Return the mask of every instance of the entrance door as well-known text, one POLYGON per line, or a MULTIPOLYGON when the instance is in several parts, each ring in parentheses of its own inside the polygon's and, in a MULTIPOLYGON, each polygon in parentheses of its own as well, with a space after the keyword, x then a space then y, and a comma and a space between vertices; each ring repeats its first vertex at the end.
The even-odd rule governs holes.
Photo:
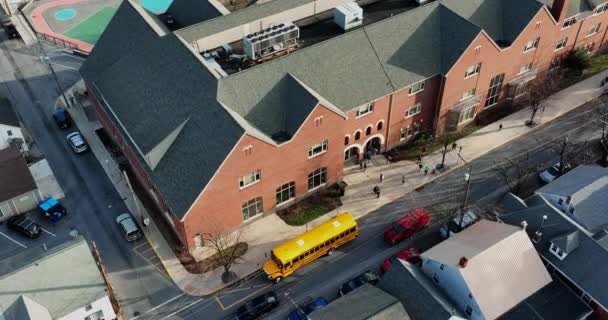
POLYGON ((373 152, 376 151, 379 153, 381 149, 381 140, 379 137, 375 137, 366 143, 364 151, 365 151, 366 154, 369 151, 372 155, 376 153, 373 152))
POLYGON ((344 159, 345 161, 349 161, 357 159, 359 154, 359 150, 358 147, 354 146, 345 151, 344 155, 344 159))

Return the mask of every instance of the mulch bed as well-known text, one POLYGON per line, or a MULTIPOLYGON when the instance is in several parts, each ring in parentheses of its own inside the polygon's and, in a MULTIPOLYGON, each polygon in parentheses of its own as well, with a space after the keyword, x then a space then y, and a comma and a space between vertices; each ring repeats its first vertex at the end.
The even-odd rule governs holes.
POLYGON ((277 215, 289 225, 294 226, 301 226, 329 212, 342 205, 340 198, 344 195, 344 191, 346 186, 346 182, 336 182, 325 189, 319 191, 304 199, 286 208, 277 211, 277 215))

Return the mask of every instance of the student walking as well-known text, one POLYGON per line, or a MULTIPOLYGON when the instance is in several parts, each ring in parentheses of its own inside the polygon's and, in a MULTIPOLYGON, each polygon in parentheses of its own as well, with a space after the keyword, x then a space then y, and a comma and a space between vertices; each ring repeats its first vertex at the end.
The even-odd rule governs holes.
POLYGON ((431 169, 427 166, 425 166, 424 169, 424 174, 425 176, 428 175, 428 174, 430 170, 431 169))
POLYGON ((379 198, 380 196, 380 190, 379 186, 376 185, 373 189, 373 191, 376 195, 377 197, 375 198, 379 198))

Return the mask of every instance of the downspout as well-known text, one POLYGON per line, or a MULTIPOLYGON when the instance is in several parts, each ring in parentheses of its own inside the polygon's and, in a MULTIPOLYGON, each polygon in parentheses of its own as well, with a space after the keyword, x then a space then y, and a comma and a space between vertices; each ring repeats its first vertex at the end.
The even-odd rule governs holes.
POLYGON ((433 121, 433 126, 432 130, 434 135, 436 133, 439 120, 439 117, 441 109, 442 101, 444 90, 445 84, 447 77, 440 74, 441 80, 440 87, 437 98, 435 114, 433 121))
POLYGON ((598 49, 600 49, 604 46, 604 42, 606 37, 606 35, 608 32, 608 27, 605 27, 605 30, 600 43, 598 49))
POLYGON ((580 22, 575 38, 574 44, 572 50, 575 50, 578 42, 579 40, 580 32, 584 23, 585 20, 580 20, 580 22))
POLYGON ((391 122, 391 118, 393 106, 393 103, 394 95, 397 93, 395 92, 390 95, 389 103, 389 107, 387 120, 387 124, 386 135, 384 151, 386 151, 388 150, 390 134, 391 122))

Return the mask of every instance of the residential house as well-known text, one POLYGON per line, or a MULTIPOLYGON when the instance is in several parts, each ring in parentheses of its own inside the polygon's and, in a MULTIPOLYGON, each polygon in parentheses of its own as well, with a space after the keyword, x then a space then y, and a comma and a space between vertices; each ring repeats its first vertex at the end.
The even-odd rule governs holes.
POLYGON ((111 303, 103 277, 87 243, 82 237, 51 248, 47 252, 42 248, 31 248, 27 251, 0 262, 0 319, 11 320, 79 320, 118 319, 111 303))
POLYGON ((513 225, 520 225, 525 222, 527 232, 533 240, 534 246, 551 272, 561 278, 566 283, 570 285, 583 301, 593 308, 596 313, 605 315, 608 311, 608 293, 605 289, 608 284, 608 271, 602 267, 608 263, 608 232, 603 228, 592 234, 585 226, 579 223, 568 213, 564 213, 561 208, 555 205, 553 200, 545 198, 543 194, 538 193, 523 201, 513 195, 509 195, 506 200, 505 213, 500 214, 499 219, 505 223, 513 225))
MULTIPOLYGON (((88 92, 101 123, 113 142, 127 159, 137 177, 135 182, 148 192, 186 247, 191 251, 204 244, 198 239, 212 228, 233 229, 304 197, 340 179, 346 167, 351 166, 367 152, 374 153, 395 147, 414 139, 422 132, 442 132, 458 130, 472 123, 482 113, 493 114, 524 93, 528 82, 548 71, 556 57, 569 49, 555 51, 569 0, 553 0, 549 6, 535 0, 441 0, 418 6, 411 2, 361 1, 365 16, 362 26, 346 32, 328 26, 327 11, 350 0, 273 0, 221 16, 211 9, 202 14, 197 1, 181 0, 170 9, 175 23, 146 11, 134 0, 123 2, 81 69, 88 92), (242 53, 241 38, 279 24, 293 22, 300 28, 300 42, 288 53, 276 58, 238 63, 242 53), (191 17, 184 14, 188 7, 197 8, 191 17)), ((608 23, 608 14, 598 13, 597 18, 608 23)))
POLYGON ((469 227, 421 254, 423 260, 422 270, 450 299, 458 310, 470 319, 495 319, 503 314, 551 282, 551 278, 541 261, 525 231, 521 227, 508 225, 485 220, 481 220, 469 227))
POLYGON ((25 160, 19 150, 14 146, 0 150, 0 177, 2 177, 2 182, 0 185, 0 221, 6 220, 10 216, 28 211, 34 209, 41 200, 41 195, 25 160))
POLYGON ((13 145, 17 146, 22 152, 27 152, 29 149, 27 141, 27 134, 23 128, 21 123, 14 110, 10 101, 5 98, 0 98, 0 150, 13 145))
POLYGON ((365 284, 344 296, 339 298, 328 305, 311 313, 309 319, 328 320, 339 319, 362 320, 410 320, 410 317, 398 299, 393 296, 370 284, 365 284))

